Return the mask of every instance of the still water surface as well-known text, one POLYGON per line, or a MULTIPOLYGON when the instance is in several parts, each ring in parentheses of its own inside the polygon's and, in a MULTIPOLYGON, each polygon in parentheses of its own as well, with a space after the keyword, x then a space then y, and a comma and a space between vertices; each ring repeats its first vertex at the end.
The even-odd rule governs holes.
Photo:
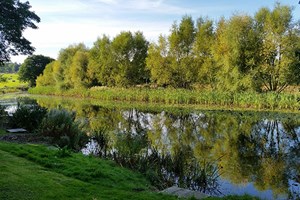
MULTIPOLYGON (((88 144, 82 151, 87 154, 92 153, 102 157, 113 159, 120 164, 141 171, 149 177, 157 186, 162 188, 171 186, 175 184, 179 186, 201 191, 213 195, 219 196, 233 194, 249 194, 265 199, 296 199, 300 197, 300 114, 249 112, 216 111, 176 108, 167 108, 143 105, 144 106, 125 105, 121 103, 105 103, 94 101, 84 101, 77 99, 69 99, 32 97, 42 106, 48 108, 62 108, 76 112, 78 120, 82 122, 86 131, 93 137, 88 144)), ((14 100, 5 100, 1 103, 15 106, 14 100)))

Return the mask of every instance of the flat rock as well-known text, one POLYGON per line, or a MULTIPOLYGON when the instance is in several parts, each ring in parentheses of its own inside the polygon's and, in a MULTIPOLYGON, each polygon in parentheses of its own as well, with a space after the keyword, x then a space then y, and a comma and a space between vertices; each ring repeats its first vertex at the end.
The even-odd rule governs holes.
POLYGON ((27 130, 22 128, 18 128, 14 129, 7 129, 6 131, 10 133, 22 133, 27 132, 27 130))
POLYGON ((194 191, 177 187, 178 186, 174 186, 169 188, 168 188, 160 192, 163 193, 173 195, 183 198, 188 198, 193 197, 197 199, 202 199, 207 197, 210 196, 198 191, 194 191))

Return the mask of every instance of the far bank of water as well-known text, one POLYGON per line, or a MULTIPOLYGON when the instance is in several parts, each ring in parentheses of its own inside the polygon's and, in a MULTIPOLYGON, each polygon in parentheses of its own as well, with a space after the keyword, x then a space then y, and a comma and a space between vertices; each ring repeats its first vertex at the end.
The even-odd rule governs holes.
POLYGON ((210 91, 202 90, 204 91, 182 89, 160 88, 155 89, 149 88, 119 88, 97 87, 86 89, 81 89, 59 90, 55 87, 51 87, 38 87, 30 89, 28 93, 40 95, 51 95, 69 97, 96 99, 103 101, 115 101, 131 103, 144 103, 166 105, 195 106, 219 108, 229 110, 236 109, 263 111, 291 111, 298 112, 300 107, 300 94, 296 93, 289 94, 285 93, 270 92, 266 93, 246 92, 230 92, 210 91))
MULTIPOLYGON (((247 194, 258 196, 263 199, 284 199, 300 197, 300 113, 261 112, 243 111, 202 110, 190 108, 173 108, 169 106, 155 106, 122 104, 75 99, 46 97, 32 97, 32 100, 28 99, 22 101, 28 104, 36 102, 40 105, 47 108, 63 108, 77 112, 77 117, 84 125, 86 131, 91 134, 98 133, 83 151, 87 153, 92 153, 101 157, 113 159, 120 164, 139 170, 144 170, 146 175, 153 178, 161 187, 168 187, 175 184, 179 186, 201 191, 212 195, 247 194)), ((11 105, 16 105, 16 100, 2 100, 2 104, 9 101, 11 105)))

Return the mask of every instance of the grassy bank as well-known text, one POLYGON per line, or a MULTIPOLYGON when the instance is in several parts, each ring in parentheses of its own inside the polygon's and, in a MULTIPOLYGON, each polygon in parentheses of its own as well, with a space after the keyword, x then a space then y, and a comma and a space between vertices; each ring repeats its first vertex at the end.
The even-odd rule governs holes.
MULTIPOLYGON (((0 199, 12 200, 15 199, 21 200, 50 199, 107 199, 111 200, 124 199, 139 199, 143 200, 152 199, 178 199, 177 197, 169 196, 154 192, 148 181, 139 174, 117 166, 114 162, 93 157, 87 157, 80 154, 71 153, 39 145, 19 144, 0 142, 0 199)), ((226 196, 228 197, 218 198, 212 197, 207 199, 215 200, 213 199, 242 199, 246 200, 257 199, 249 196, 226 196)))
POLYGON ((118 167, 111 161, 102 160, 91 157, 85 157, 79 154, 70 154, 66 153, 61 150, 52 150, 46 147, 37 145, 25 145, 4 143, 0 142, 0 199, 94 199, 177 199, 174 197, 167 196, 150 191, 151 185, 139 174, 126 169, 118 167))
POLYGON ((253 92, 235 93, 211 91, 200 91, 180 89, 159 89, 137 88, 131 88, 127 89, 119 88, 96 88, 86 89, 58 90, 54 87, 37 87, 29 90, 29 93, 33 94, 50 95, 67 96, 85 98, 93 98, 102 100, 135 102, 156 103, 170 105, 194 105, 217 106, 229 108, 234 107, 244 109, 267 110, 288 110, 295 111, 299 110, 300 104, 299 106, 298 98, 300 98, 300 94, 274 93, 257 93, 253 92))

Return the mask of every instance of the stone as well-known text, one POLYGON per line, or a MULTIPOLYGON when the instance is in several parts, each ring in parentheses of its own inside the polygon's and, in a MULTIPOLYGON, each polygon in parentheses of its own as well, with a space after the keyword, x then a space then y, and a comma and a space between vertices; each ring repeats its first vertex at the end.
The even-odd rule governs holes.
POLYGON ((209 195, 203 193, 198 191, 194 191, 177 187, 178 186, 173 186, 171 187, 166 189, 160 192, 165 194, 174 195, 183 198, 189 198, 193 197, 197 199, 202 199, 208 197, 209 195))
POLYGON ((22 133, 27 132, 27 130, 22 128, 18 128, 14 129, 7 129, 6 131, 10 133, 22 133))

